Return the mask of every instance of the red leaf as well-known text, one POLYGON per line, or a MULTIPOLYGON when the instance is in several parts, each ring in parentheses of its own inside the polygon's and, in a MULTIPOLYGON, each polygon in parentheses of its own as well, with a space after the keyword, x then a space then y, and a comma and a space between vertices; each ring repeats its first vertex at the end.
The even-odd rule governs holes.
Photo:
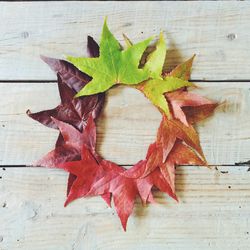
MULTIPOLYGON (((38 121, 46 126, 54 128, 56 127, 54 123, 51 119, 51 117, 55 117, 57 119, 68 123, 72 125, 81 130, 86 124, 87 119, 91 114, 95 118, 99 115, 104 103, 104 94, 102 93, 97 95, 87 96, 79 98, 74 98, 78 91, 84 87, 91 79, 90 77, 79 70, 69 62, 62 60, 41 56, 42 59, 50 66, 52 70, 56 72, 58 77, 58 87, 61 99, 61 104, 54 109, 42 111, 37 113, 31 113, 29 109, 26 113, 32 118, 38 121)), ((99 55, 99 47, 92 37, 88 37, 88 50, 91 57, 95 57, 99 55)))
POLYGON ((94 39, 90 36, 88 36, 87 40, 88 38, 88 41, 87 46, 90 58, 91 57, 99 57, 100 53, 99 52, 99 46, 94 39))
POLYGON ((175 193, 175 166, 178 165, 206 165, 206 162, 200 159, 194 151, 189 147, 185 145, 179 141, 177 141, 174 146, 167 159, 165 163, 163 163, 159 166, 162 174, 163 176, 169 184, 171 188, 173 193, 175 193))
POLYGON ((175 118, 178 119, 187 126, 189 126, 186 116, 182 109, 184 107, 188 107, 186 106, 193 107, 207 105, 211 105, 215 103, 199 95, 192 93, 189 92, 182 89, 183 90, 178 90, 173 92, 167 93, 165 95, 170 103, 172 108, 173 113, 175 118))
POLYGON ((92 117, 89 118, 88 123, 85 129, 82 133, 80 132, 72 126, 64 122, 58 120, 52 117, 51 118, 60 131, 63 138, 63 143, 50 152, 37 162, 33 165, 53 168, 57 168, 58 164, 68 161, 78 160, 81 156, 81 151, 83 144, 93 150, 93 144, 95 144, 96 131, 95 124, 92 117), (89 136, 86 135, 89 134, 89 136))
POLYGON ((183 112, 184 112, 187 119, 188 123, 193 124, 205 119, 213 113, 218 106, 218 104, 216 103, 212 104, 204 105, 201 106, 195 107, 183 107, 183 112))
MULTIPOLYGON (((92 186, 99 178, 103 176, 103 170, 94 156, 86 145, 83 145, 82 148, 81 160, 80 161, 76 161, 66 162, 57 165, 58 168, 61 168, 76 176, 76 180, 74 181, 69 193, 69 194, 65 203, 65 206, 69 203, 76 199, 84 196, 88 193, 92 186)), ((105 195, 105 199, 106 201, 106 197, 105 195)))
POLYGON ((100 111, 103 106, 104 102, 104 95, 96 95, 85 97, 78 98, 74 98, 76 92, 72 89, 68 87, 66 83, 62 81, 61 77, 58 73, 58 86, 61 99, 61 104, 56 107, 56 108, 39 112, 37 113, 32 113, 28 109, 27 113, 31 118, 49 127, 56 128, 56 126, 51 117, 53 117, 57 119, 68 123, 72 125, 80 130, 86 126, 87 119, 91 114, 95 118, 98 116, 100 111))

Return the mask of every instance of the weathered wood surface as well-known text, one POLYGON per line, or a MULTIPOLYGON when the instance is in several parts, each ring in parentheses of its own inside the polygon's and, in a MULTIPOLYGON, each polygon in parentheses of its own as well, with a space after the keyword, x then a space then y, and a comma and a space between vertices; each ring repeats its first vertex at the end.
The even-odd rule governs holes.
MULTIPOLYGON (((156 249, 185 250, 216 249, 248 250, 250 243, 250 181, 249 165, 232 166, 236 163, 250 161, 250 46, 250 2, 209 2, 203 1, 185 2, 47 2, 0 2, 0 142, 0 195, 0 250, 45 250, 140 249, 147 250, 156 249), (53 147, 57 136, 57 131, 45 127, 26 117, 25 111, 29 108, 34 111, 55 107, 59 101, 56 84, 52 82, 45 82, 55 80, 55 76, 39 58, 40 53, 53 57, 61 57, 65 54, 84 55, 86 51, 86 36, 90 35, 99 40, 103 19, 106 14, 109 18, 109 25, 117 37, 122 41, 122 33, 126 33, 133 41, 138 41, 163 30, 168 42, 168 69, 190 57, 193 53, 197 54, 191 79, 206 80, 213 80, 214 82, 198 82, 204 89, 197 91, 212 99, 226 103, 219 108, 214 116, 197 126, 204 152, 210 164, 218 166, 210 169, 200 167, 177 167, 177 193, 180 199, 178 204, 156 191, 156 200, 160 203, 142 208, 138 200, 134 213, 129 220, 127 233, 123 232, 118 218, 114 210, 107 207, 99 197, 78 200, 65 209, 63 206, 66 188, 67 173, 52 169, 9 167, 5 165, 21 165, 30 164, 39 158, 53 147), (234 80, 234 82, 215 82, 216 80, 234 80), (29 80, 38 81, 32 84, 29 80)), ((144 157, 149 143, 153 142, 160 119, 158 111, 139 93, 132 89, 117 87, 109 92, 105 109, 98 123, 98 150, 102 156, 123 165, 130 165, 144 157)))
MULTIPOLYGON (((59 103, 59 99, 57 87, 56 83, 1 83, 1 90, 0 117, 0 141, 4 142, 0 147, 0 160, 2 165, 30 164, 53 148, 58 132, 42 125, 27 117, 25 111, 29 108, 34 112, 49 108, 53 108, 59 103)), ((110 90, 106 99, 107 103, 101 116, 98 123, 98 150, 104 157, 123 165, 134 164, 139 160, 144 158, 148 147, 156 138, 156 132, 160 122, 161 116, 157 109, 138 91, 130 88, 121 87, 110 90)), ((206 96, 220 102, 227 102, 216 111, 214 116, 204 122, 200 123, 197 129, 199 132, 204 152, 210 164, 232 164, 249 160, 250 144, 250 112, 249 108, 250 104, 250 83, 232 83, 228 82, 220 83, 212 83, 196 83, 203 88, 196 90, 206 96)))
POLYGON ((250 188, 248 167, 223 167, 211 170, 203 167, 177 167, 177 193, 180 199, 179 204, 159 192, 155 193, 157 203, 143 208, 138 200, 134 213, 129 220, 126 234, 122 231, 119 220, 113 209, 106 206, 100 197, 77 200, 66 208, 63 207, 65 196, 67 174, 60 170, 25 168, 9 168, 0 171, 0 211, 1 215, 0 232, 0 250, 38 250, 75 249, 79 250, 86 249, 135 249, 168 249, 172 250, 189 249, 195 250, 206 249, 233 249, 248 250, 250 242, 249 234, 250 226, 249 222, 250 212, 250 188))
POLYGON ((0 3, 0 10, 1 23, 0 28, 0 67, 1 71, 0 80, 10 80, 17 79, 26 80, 30 79, 35 80, 55 79, 55 77, 39 59, 40 54, 61 57, 66 54, 81 55, 85 53, 86 39, 87 34, 93 35, 98 41, 104 16, 109 16, 109 23, 112 30, 118 38, 122 40, 122 33, 126 33, 133 41, 138 41, 154 34, 158 34, 162 29, 165 33, 168 41, 169 52, 167 58, 172 66, 188 58, 193 54, 197 52, 197 59, 194 66, 193 79, 208 79, 212 80, 225 79, 250 79, 250 73, 249 69, 250 59, 249 43, 250 39, 250 14, 250 2, 244 2, 197 2, 155 2, 90 2, 86 3, 78 2, 46 2, 0 3))

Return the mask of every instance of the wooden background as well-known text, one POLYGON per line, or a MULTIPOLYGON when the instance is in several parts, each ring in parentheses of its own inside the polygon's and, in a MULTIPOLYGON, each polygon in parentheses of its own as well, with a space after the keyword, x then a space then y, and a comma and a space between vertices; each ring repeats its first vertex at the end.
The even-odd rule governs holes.
MULTIPOLYGON (((35 2, 0 2, 0 194, 0 250, 38 250, 127 249, 176 249, 213 249, 248 250, 250 245, 250 100, 250 2, 201 2, 35 2), (214 116, 197 127, 205 154, 209 162, 213 166, 211 170, 201 167, 189 166, 177 168, 177 193, 180 199, 178 204, 159 192, 154 193, 159 204, 143 207, 137 202, 135 210, 128 223, 127 232, 123 232, 118 218, 113 209, 107 207, 100 198, 80 199, 64 209, 67 173, 57 170, 30 168, 24 167, 43 155, 53 147, 58 132, 45 127, 28 118, 24 112, 29 108, 34 111, 55 107, 59 101, 54 74, 39 58, 40 54, 60 58, 65 54, 84 55, 86 51, 86 37, 88 33, 98 40, 100 35, 103 18, 108 15, 110 28, 121 41, 123 31, 135 42, 164 30, 168 43, 168 69, 190 57, 193 53, 197 53, 192 78, 201 87, 198 91, 210 98, 225 103, 214 116)), ((109 91, 105 109, 98 123, 98 149, 101 155, 122 165, 129 166, 145 156, 147 145, 154 140, 160 117, 158 111, 139 93, 131 89, 119 87, 109 91)))

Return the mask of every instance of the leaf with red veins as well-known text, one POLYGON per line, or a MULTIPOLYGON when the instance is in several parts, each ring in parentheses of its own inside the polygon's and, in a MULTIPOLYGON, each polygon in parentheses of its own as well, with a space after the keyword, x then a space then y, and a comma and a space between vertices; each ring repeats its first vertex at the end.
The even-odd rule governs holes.
MULTIPOLYGON (((70 161, 81 158, 81 148, 84 143, 88 145, 90 144, 88 140, 81 140, 84 136, 85 131, 81 132, 80 132, 72 126, 68 124, 58 120, 52 117, 52 119, 55 124, 59 129, 62 135, 63 139, 63 144, 56 147, 55 149, 51 151, 41 159, 32 165, 35 166, 40 166, 52 168, 56 168, 58 164, 62 163, 63 162, 70 161)), ((93 118, 88 118, 91 124, 91 119, 93 120, 93 118)))
POLYGON ((133 210, 135 199, 138 194, 144 204, 148 201, 150 202, 154 202, 153 197, 151 191, 153 184, 147 179, 141 179, 127 178, 123 173, 127 171, 137 171, 137 169, 142 168, 145 162, 146 161, 141 161, 137 163, 134 167, 129 170, 124 169, 109 161, 104 160, 100 163, 105 171, 105 175, 94 184, 88 194, 89 196, 98 195, 102 195, 107 193, 111 193, 113 198, 115 208, 120 219, 123 227, 125 231, 128 218, 131 214, 133 210))
MULTIPOLYGON (((64 122, 58 120, 52 117, 52 119, 60 131, 61 135, 63 138, 63 143, 59 145, 53 150, 46 155, 41 159, 33 164, 36 166, 42 166, 46 167, 55 168, 60 164, 64 162, 79 160, 81 159, 81 153, 82 145, 86 145, 93 153, 95 155, 96 155, 95 151, 96 135, 96 127, 93 118, 90 116, 88 120, 87 125, 81 134, 80 132, 72 126, 64 122)), ((75 180, 75 175, 74 177, 71 173, 68 179, 68 185, 67 192, 68 194, 72 185, 75 180)), ((99 156, 96 156, 97 160, 101 160, 99 156)))
POLYGON ((176 139, 179 139, 195 150, 204 161, 205 161, 205 157, 202 150, 199 139, 199 137, 193 126, 189 125, 189 127, 185 126, 183 123, 175 119, 169 120, 164 115, 158 130, 157 139, 157 147, 159 147, 163 149, 163 161, 161 162, 165 162, 166 158, 173 147, 175 143, 176 139))
POLYGON ((173 193, 175 193, 175 166, 178 165, 206 165, 206 162, 199 158, 195 152, 189 147, 185 145, 178 140, 175 144, 167 159, 165 163, 163 163, 159 166, 162 174, 171 187, 173 193))
POLYGON ((91 114, 95 119, 98 116, 104 104, 104 95, 98 95, 78 98, 74 98, 76 91, 68 87, 66 83, 61 79, 61 75, 58 74, 58 86, 61 99, 61 104, 56 107, 56 108, 35 113, 31 113, 28 109, 27 113, 32 119, 36 120, 46 126, 53 128, 57 128, 51 117, 55 117, 57 119, 68 123, 80 130, 86 126, 87 120, 91 114))
POLYGON ((189 124, 193 124, 201 121, 205 119, 213 114, 215 110, 219 105, 218 103, 212 103, 214 104, 210 104, 194 107, 183 107, 182 109, 186 117, 189 124))
MULTIPOLYGON (((44 56, 41 56, 41 58, 44 62, 48 64, 53 71, 60 74, 63 81, 72 89, 76 92, 78 92, 92 79, 88 75, 79 70, 72 64, 64 60, 57 59, 44 56)), ((90 58, 91 57, 98 57, 99 55, 99 46, 91 36, 88 36, 87 41, 87 46, 90 58)))
MULTIPOLYGON (((104 93, 95 95, 78 98, 74 98, 77 92, 85 86, 91 79, 91 78, 79 70, 69 62, 62 60, 41 56, 42 59, 49 65, 51 69, 57 73, 58 77, 58 87, 61 99, 61 104, 53 109, 43 111, 36 113, 31 113, 29 109, 27 113, 30 117, 48 127, 57 128, 51 119, 51 116, 68 123, 74 126, 80 130, 84 127, 89 116, 92 115, 95 119, 99 114, 103 106, 104 102, 104 93)), ((95 57, 99 55, 99 47, 92 37, 88 37, 88 50, 91 57, 95 57)))
POLYGON ((173 92, 167 93, 165 95, 169 102, 172 108, 173 114, 176 119, 178 119, 187 126, 189 126, 189 124, 186 118, 186 116, 182 109, 184 107, 192 107, 215 104, 215 103, 199 95, 192 93, 189 92, 182 89, 183 90, 178 90, 173 92))
POLYGON ((146 158, 145 168, 140 168, 136 171, 129 170, 123 174, 131 178, 145 177, 155 170, 158 167, 166 161, 168 156, 170 155, 173 148, 177 140, 181 140, 193 149, 197 154, 198 152, 200 158, 206 163, 205 157, 202 150, 197 132, 195 130, 191 125, 187 127, 184 124, 177 120, 168 120, 164 115, 157 133, 157 140, 155 143, 151 144, 148 150, 146 158))
MULTIPOLYGON (((81 155, 82 159, 78 161, 65 162, 57 165, 57 168, 63 169, 76 177, 70 189, 65 205, 66 206, 71 202, 76 199, 86 196, 86 195, 89 191, 94 183, 103 176, 103 169, 98 162, 94 156, 86 145, 82 145, 82 151, 81 155)), ((107 202, 109 206, 110 204, 109 198, 110 196, 107 192, 103 197, 106 202, 107 202)))

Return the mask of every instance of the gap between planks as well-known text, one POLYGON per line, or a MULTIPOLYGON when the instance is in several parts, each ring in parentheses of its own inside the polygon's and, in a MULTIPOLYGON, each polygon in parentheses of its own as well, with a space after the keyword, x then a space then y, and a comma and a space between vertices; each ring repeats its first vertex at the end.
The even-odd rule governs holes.
MULTIPOLYGON (((6 143, 0 145, 0 165, 29 165, 51 150, 58 134, 58 131, 47 128, 27 117, 25 111, 29 108, 34 112, 53 107, 59 103, 59 99, 56 82, 45 86, 40 83, 6 83, 1 85, 1 90, 2 96, 0 112, 1 123, 0 130, 0 140, 6 143), (37 96, 44 101, 37 102, 37 96)), ((98 139, 97 150, 104 158, 116 162, 120 165, 131 165, 144 158, 147 150, 147 146, 155 140, 155 135, 161 119, 160 115, 156 108, 139 92, 122 86, 111 89, 108 93, 104 110, 100 118, 97 122, 97 133, 98 139), (143 122, 148 114, 147 123, 143 122)), ((234 165, 249 161, 250 136, 250 126, 249 128, 250 115, 248 107, 250 102, 250 83, 227 82, 223 83, 212 83, 201 83, 196 91, 203 95, 221 102, 226 101, 227 104, 215 113, 211 118, 197 126, 203 148, 209 164, 214 165, 234 165)))

